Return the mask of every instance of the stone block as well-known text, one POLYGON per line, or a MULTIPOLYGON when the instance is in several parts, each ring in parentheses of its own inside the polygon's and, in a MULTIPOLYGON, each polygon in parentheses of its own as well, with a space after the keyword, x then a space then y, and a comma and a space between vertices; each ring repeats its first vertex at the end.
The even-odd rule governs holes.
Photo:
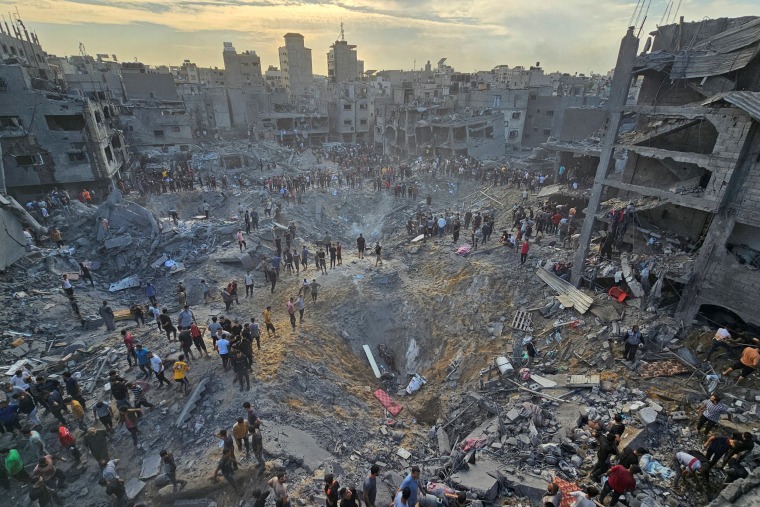
POLYGON ((308 471, 312 472, 320 467, 326 461, 332 458, 332 454, 321 448, 315 438, 309 434, 299 429, 285 425, 280 425, 276 433, 270 434, 270 438, 265 442, 265 449, 266 453, 274 457, 287 457, 299 463, 308 471))
POLYGON ((127 481, 124 485, 126 492, 127 498, 131 500, 135 499, 142 491, 145 487, 146 483, 138 479, 133 477, 127 481))
MULTIPOLYGON (((481 455, 474 465, 470 465, 468 470, 460 470, 452 474, 450 478, 452 485, 471 491, 479 498, 484 500, 488 503, 496 499, 499 489, 499 483, 495 476, 497 471, 501 465, 500 463, 487 457, 481 455)), ((546 487, 545 483, 542 488, 546 487)))
POLYGON ((650 407, 645 407, 640 409, 637 414, 639 419, 644 425, 648 425, 652 424, 656 421, 658 413, 652 408, 650 407))
POLYGON ((243 269, 247 270, 251 270, 255 269, 256 265, 256 263, 252 257, 247 253, 240 256, 239 259, 243 267, 243 269))
POLYGON ((153 456, 149 456, 143 459, 140 476, 138 477, 141 479, 150 479, 157 476, 159 474, 161 466, 161 458, 158 454, 153 456))
POLYGON ((126 234, 124 235, 110 238, 105 240, 104 245, 107 249, 111 249, 128 246, 133 242, 130 234, 126 234))

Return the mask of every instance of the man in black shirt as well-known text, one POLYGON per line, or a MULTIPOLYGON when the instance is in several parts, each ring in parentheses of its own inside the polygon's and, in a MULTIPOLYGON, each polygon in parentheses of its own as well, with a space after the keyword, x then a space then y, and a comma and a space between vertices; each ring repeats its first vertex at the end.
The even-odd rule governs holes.
POLYGON ((192 335, 190 329, 184 329, 179 333, 178 338, 184 355, 190 360, 196 360, 192 352, 193 340, 192 335))
POLYGON ((359 258, 362 259, 364 258, 364 252, 366 244, 366 241, 362 234, 360 234, 356 241, 357 245, 358 253, 359 258))
POLYGON ((169 337, 173 334, 174 339, 177 340, 177 329, 173 324, 171 318, 168 313, 168 308, 163 308, 161 313, 159 317, 159 322, 162 328, 166 333, 168 341, 174 341, 169 337))

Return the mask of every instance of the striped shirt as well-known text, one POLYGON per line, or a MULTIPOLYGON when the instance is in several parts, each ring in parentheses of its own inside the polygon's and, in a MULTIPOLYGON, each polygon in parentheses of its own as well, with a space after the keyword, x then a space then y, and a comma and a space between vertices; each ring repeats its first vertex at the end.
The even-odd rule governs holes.
POLYGON ((703 402, 705 409, 702 415, 711 421, 717 422, 723 413, 727 413, 729 409, 726 405, 721 402, 715 403, 708 399, 703 402))
POLYGON ((132 388, 132 392, 134 399, 135 404, 142 400, 143 396, 143 389, 139 386, 135 384, 132 388))

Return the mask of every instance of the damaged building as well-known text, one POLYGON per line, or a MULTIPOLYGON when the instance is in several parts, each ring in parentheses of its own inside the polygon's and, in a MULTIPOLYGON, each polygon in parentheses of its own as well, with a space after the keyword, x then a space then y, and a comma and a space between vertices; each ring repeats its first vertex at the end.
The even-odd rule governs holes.
MULTIPOLYGON (((684 273, 669 279, 678 296, 676 316, 688 322, 699 313, 717 312, 730 319, 759 325, 754 298, 745 297, 759 284, 760 222, 760 78, 760 17, 683 22, 659 27, 646 44, 644 52, 638 55, 639 40, 631 30, 623 40, 613 81, 605 127, 598 143, 583 142, 555 148, 599 160, 587 213, 598 218, 585 221, 575 262, 578 267, 586 262, 593 233, 610 209, 602 201, 614 197, 620 205, 649 200, 648 210, 642 210, 628 234, 632 243, 636 234, 645 241, 676 245, 692 259, 684 273), (641 88, 636 105, 625 105, 631 83, 638 80, 641 88), (635 125, 630 132, 620 126, 632 118, 635 125)), ((584 272, 575 269, 572 279, 578 284, 584 272)))
POLYGON ((124 138, 116 123, 117 110, 109 102, 65 94, 63 89, 53 82, 36 77, 36 69, 18 64, 0 64, 0 96, 13 97, 13 100, 0 100, 0 144, 2 148, 6 187, 9 193, 19 197, 37 195, 57 187, 78 191, 83 187, 106 188, 128 164, 129 157, 124 138))

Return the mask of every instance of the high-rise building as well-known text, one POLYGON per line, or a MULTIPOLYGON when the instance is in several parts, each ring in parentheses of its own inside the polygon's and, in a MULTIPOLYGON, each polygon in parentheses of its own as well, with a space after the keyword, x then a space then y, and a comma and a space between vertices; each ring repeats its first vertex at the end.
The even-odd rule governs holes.
POLYGON ((336 83, 356 81, 361 79, 361 73, 363 70, 363 62, 357 59, 356 45, 349 45, 347 41, 343 40, 339 40, 330 46, 330 50, 327 54, 328 74, 329 81, 336 83))
POLYGON ((282 75, 282 80, 291 99, 306 95, 312 83, 313 78, 311 49, 304 46, 304 38, 301 34, 295 33, 288 33, 284 35, 285 45, 279 48, 280 67, 282 75))
POLYGON ((262 75, 260 58, 255 51, 248 51, 238 54, 233 46, 231 42, 224 42, 223 57, 226 73, 227 85, 231 87, 236 87, 255 88, 263 90, 264 84, 262 75))

